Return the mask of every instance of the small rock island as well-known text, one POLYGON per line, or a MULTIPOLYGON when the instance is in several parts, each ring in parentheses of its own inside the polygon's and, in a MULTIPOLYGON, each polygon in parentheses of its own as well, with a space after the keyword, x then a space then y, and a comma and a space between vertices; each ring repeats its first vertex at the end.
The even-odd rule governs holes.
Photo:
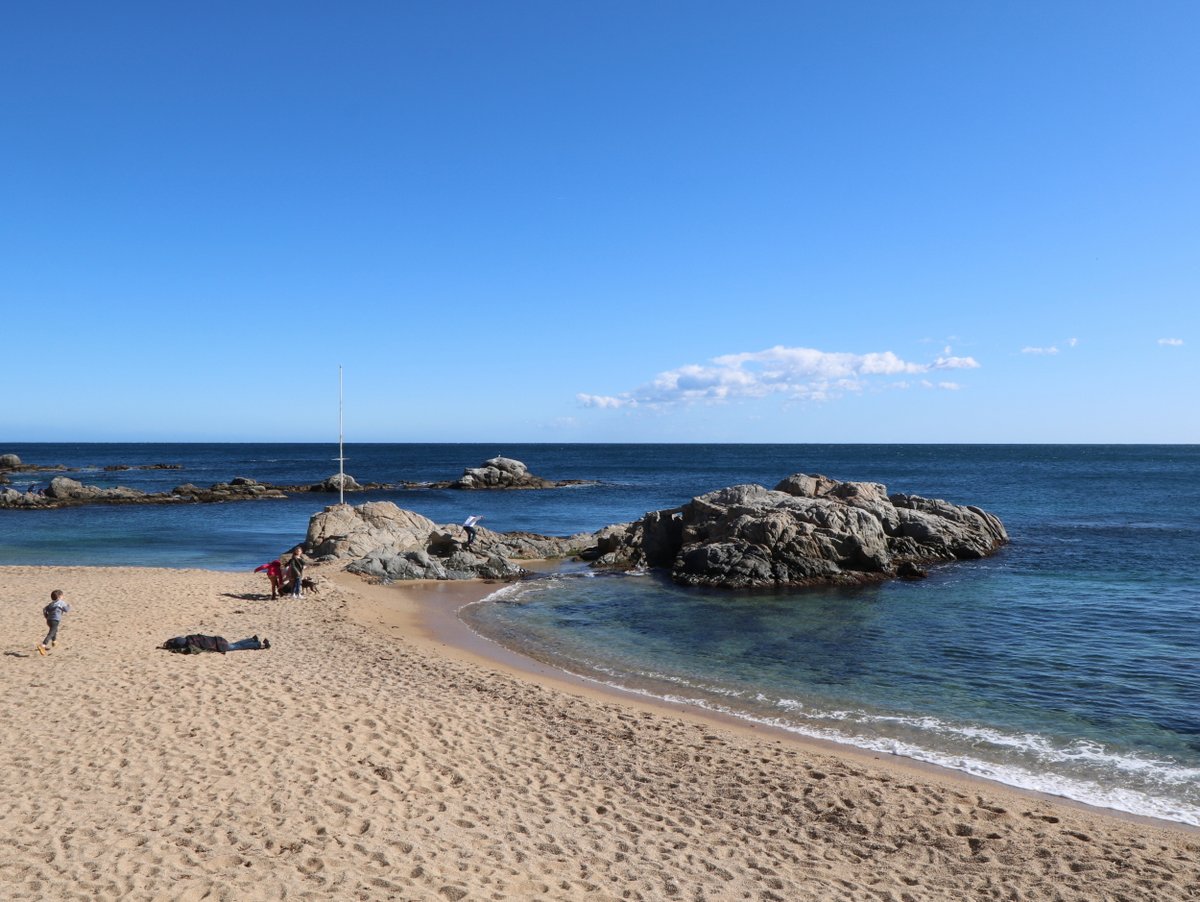
POLYGON ((598 564, 623 567, 666 568, 674 581, 682 585, 742 588, 856 584, 894 577, 920 578, 929 564, 981 558, 994 553, 1010 540, 1000 519, 978 508, 904 494, 889 495, 882 483, 840 482, 818 475, 794 474, 770 490, 758 485, 738 485, 702 495, 677 509, 652 512, 633 523, 611 527, 598 533, 595 550, 584 554, 598 564))

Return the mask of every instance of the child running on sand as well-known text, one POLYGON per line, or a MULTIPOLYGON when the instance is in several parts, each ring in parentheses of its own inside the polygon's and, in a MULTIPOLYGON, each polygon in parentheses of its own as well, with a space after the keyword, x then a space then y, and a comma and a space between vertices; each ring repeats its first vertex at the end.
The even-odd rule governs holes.
POLYGON ((37 647, 39 654, 43 656, 47 655, 48 649, 57 646, 57 634, 62 616, 70 610, 70 606, 63 598, 63 590, 57 589, 51 593, 51 602, 42 609, 49 630, 44 640, 37 647))

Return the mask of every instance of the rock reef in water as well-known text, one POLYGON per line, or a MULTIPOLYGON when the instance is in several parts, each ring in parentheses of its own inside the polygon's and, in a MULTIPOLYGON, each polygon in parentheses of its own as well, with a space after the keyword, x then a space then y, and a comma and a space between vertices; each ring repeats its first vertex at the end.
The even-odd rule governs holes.
MULTIPOLYGON (((334 474, 319 483, 299 485, 275 485, 241 477, 204 489, 189 483, 177 487, 169 492, 146 492, 135 488, 90 486, 71 480, 48 489, 20 491, 13 489, 0 489, 0 509, 42 509, 85 504, 150 504, 252 500, 267 498, 286 498, 288 494, 387 491, 418 489, 542 489, 589 484, 586 480, 554 481, 531 475, 523 462, 497 456, 476 468, 466 468, 459 480, 428 483, 406 482, 389 483, 375 482, 359 483, 351 474, 334 474)), ((0 486, 11 483, 7 474, 22 472, 69 472, 79 469, 62 465, 44 466, 25 464, 17 454, 2 454, 0 458, 0 486)), ((101 469, 107 472, 120 472, 130 470, 179 470, 182 465, 157 463, 145 465, 108 464, 101 469)))
POLYGON ((821 476, 794 474, 770 490, 758 485, 738 485, 702 495, 677 509, 655 511, 630 524, 611 527, 598 533, 596 547, 584 555, 597 564, 625 568, 649 567, 669 569, 672 579, 682 585, 745 588, 854 584, 894 577, 918 578, 926 565, 956 560, 977 559, 991 554, 1010 541, 1000 519, 980 509, 906 494, 889 495, 881 483, 840 482, 821 476))
POLYGON ((237 477, 226 483, 220 483, 204 488, 189 484, 180 485, 168 492, 147 493, 141 490, 122 486, 104 487, 83 484, 72 478, 60 476, 52 479, 47 488, 40 492, 31 491, 19 492, 10 488, 0 489, 0 509, 49 509, 88 504, 147 504, 213 503, 260 499, 280 499, 288 497, 276 488, 244 477, 237 477))
MULTIPOLYGON (((0 488, 0 509, 49 509, 88 504, 145 504, 212 503, 287 498, 289 493, 307 492, 322 493, 338 493, 340 477, 336 474, 321 483, 297 486, 279 486, 245 477, 235 477, 228 482, 202 487, 186 482, 166 492, 149 492, 124 486, 106 487, 84 484, 74 479, 62 476, 53 478, 45 489, 20 491, 10 488, 0 488)), ((346 474, 344 492, 399 488, 395 485, 374 483, 360 484, 346 474)), ((151 465, 132 467, 121 465, 104 468, 111 471, 134 469, 182 469, 177 465, 151 465)), ((7 475, 0 469, 0 486, 9 481, 7 475)), ((65 468, 39 468, 61 470, 65 468)))
POLYGON ((400 580, 423 579, 449 580, 478 578, 504 580, 514 579, 526 573, 515 561, 568 556, 583 550, 592 540, 588 535, 565 539, 522 533, 496 533, 478 526, 475 542, 468 548, 465 531, 459 526, 439 525, 419 514, 402 509, 391 502, 381 501, 354 506, 346 504, 331 505, 311 518, 304 546, 308 554, 321 561, 350 560, 347 570, 377 580, 400 580))
POLYGON ((63 472, 75 469, 60 464, 56 465, 41 465, 26 463, 15 453, 0 454, 0 473, 51 472, 63 472))
MULTIPOLYGON (((24 463, 18 455, 14 453, 0 454, 0 475, 9 472, 72 472, 81 469, 77 467, 69 467, 61 464, 53 465, 43 465, 24 463)), ((156 463, 135 465, 127 464, 106 465, 100 469, 106 471, 149 470, 180 470, 184 468, 181 464, 156 463)))

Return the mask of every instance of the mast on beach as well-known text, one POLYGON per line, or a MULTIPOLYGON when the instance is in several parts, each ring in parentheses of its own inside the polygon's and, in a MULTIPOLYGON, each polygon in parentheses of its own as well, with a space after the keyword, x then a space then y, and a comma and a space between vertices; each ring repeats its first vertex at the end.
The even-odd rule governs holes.
POLYGON ((339 435, 339 455, 337 459, 339 463, 339 503, 344 505, 344 482, 345 478, 344 469, 344 460, 343 403, 343 367, 339 364, 339 423, 338 427, 339 435))

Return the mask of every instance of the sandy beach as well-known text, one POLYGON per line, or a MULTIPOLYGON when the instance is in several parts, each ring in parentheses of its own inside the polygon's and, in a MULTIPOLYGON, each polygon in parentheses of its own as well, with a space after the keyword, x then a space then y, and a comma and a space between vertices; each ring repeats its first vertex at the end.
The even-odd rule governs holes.
POLYGON ((317 569, 322 590, 301 600, 269 600, 265 578, 249 573, 131 568, 0 567, 3 712, 0 716, 0 897, 7 899, 658 899, 727 900, 1200 899, 1200 831, 1099 812, 936 771, 752 731, 685 712, 640 705, 486 657, 429 617, 488 591, 486 586, 374 587, 317 569), (271 639, 270 650, 188 656, 155 649, 168 637, 194 632, 271 639), (57 587, 72 605, 55 648, 44 658, 34 648, 46 630, 40 610, 57 587))

